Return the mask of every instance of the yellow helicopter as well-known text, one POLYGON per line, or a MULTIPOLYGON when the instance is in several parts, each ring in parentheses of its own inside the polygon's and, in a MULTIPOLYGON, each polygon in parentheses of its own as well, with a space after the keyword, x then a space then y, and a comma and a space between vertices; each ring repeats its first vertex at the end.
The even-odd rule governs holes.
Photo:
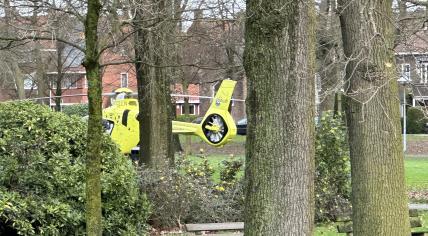
MULTIPOLYGON (((197 135, 204 141, 212 146, 221 147, 229 141, 235 136, 237 131, 235 123, 229 111, 230 104, 236 81, 230 80, 223 80, 207 112, 202 120, 199 124, 176 121, 172 121, 172 132, 176 134, 197 135)), ((106 132, 110 134, 111 138, 118 144, 122 153, 126 154, 130 154, 139 143, 139 124, 137 118, 139 112, 137 99, 130 98, 132 90, 125 88, 121 88, 115 91, 117 95, 113 105, 103 110, 103 126, 106 132)))

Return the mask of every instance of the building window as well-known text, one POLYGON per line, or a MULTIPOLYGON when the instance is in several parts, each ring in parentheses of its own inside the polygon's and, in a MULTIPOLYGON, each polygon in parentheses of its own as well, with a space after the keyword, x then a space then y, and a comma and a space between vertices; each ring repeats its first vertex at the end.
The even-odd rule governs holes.
POLYGON ((410 81, 411 79, 411 68, 410 64, 402 64, 401 67, 401 74, 405 79, 410 81))
POLYGON ((421 66, 420 70, 421 74, 421 78, 420 82, 423 83, 428 83, 428 63, 421 63, 420 66, 421 66))
POLYGON ((37 85, 36 84, 32 78, 33 77, 29 76, 25 78, 24 81, 24 89, 26 90, 37 89, 37 85))
MULTIPOLYGON (((197 105, 193 104, 189 104, 189 114, 193 115, 197 115, 196 114, 197 105)), ((184 104, 179 105, 181 106, 181 113, 182 115, 185 114, 184 104)))
POLYGON ((70 77, 68 78, 64 78, 63 81, 62 88, 70 89, 77 88, 77 83, 79 79, 79 78, 74 77, 70 77))
MULTIPOLYGON (((80 78, 78 77, 64 77, 61 82, 61 88, 64 89, 76 89, 77 87, 78 82, 80 78)), ((52 88, 55 89, 56 89, 56 80, 52 81, 52 88)))
POLYGON ((121 87, 128 87, 128 73, 121 73, 121 78, 120 76, 121 80, 121 87))

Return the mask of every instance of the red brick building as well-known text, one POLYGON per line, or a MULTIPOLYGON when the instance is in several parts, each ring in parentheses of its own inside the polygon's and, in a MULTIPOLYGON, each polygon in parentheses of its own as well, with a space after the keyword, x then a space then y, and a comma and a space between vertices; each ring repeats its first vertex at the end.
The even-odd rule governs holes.
MULTIPOLYGON (((63 81, 61 105, 65 106, 69 105, 87 103, 88 101, 86 96, 88 87, 85 70, 82 66, 74 68, 70 68, 65 74, 63 81)), ((121 65, 113 65, 105 66, 102 71, 103 89, 103 94, 109 94, 122 87, 126 87, 136 92, 137 90, 137 84, 135 70, 135 66, 132 64, 123 64, 121 65)), ((183 94, 181 84, 172 85, 173 98, 176 104, 176 112, 178 116, 184 113, 183 104, 184 106, 184 98, 175 96, 178 95, 183 94)), ((196 97, 191 97, 189 100, 190 110, 190 114, 196 115, 200 115, 200 99, 196 97)), ((197 96, 199 95, 199 85, 192 84, 187 88, 188 95, 197 96)), ((103 98, 103 106, 106 107, 110 105, 112 96, 106 95, 103 98)), ((54 97, 56 87, 52 85, 52 89, 49 96, 54 97)), ((50 99, 50 106, 54 107, 56 102, 52 99, 50 99)), ((48 76, 56 76, 57 72, 48 72, 48 76)))

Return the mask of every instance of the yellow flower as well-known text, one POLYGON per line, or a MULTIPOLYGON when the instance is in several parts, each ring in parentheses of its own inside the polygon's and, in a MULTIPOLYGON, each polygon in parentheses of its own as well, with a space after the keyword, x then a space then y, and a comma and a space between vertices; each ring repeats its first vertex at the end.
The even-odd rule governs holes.
POLYGON ((220 191, 224 191, 225 190, 224 187, 220 186, 216 186, 216 188, 215 186, 216 190, 220 191))

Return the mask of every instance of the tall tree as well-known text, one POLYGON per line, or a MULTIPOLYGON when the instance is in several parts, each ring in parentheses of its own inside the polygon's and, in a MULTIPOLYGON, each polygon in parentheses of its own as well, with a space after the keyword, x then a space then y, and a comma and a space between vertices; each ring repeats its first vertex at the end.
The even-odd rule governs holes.
POLYGON ((140 6, 145 6, 148 8, 139 8, 135 17, 134 24, 136 33, 135 38, 135 44, 137 83, 139 100, 140 142, 140 163, 144 163, 151 167, 160 168, 169 162, 173 162, 172 130, 171 123, 172 118, 170 110, 171 109, 170 84, 170 67, 168 67, 169 51, 171 45, 170 36, 170 32, 173 32, 175 27, 171 18, 174 7, 173 1, 157 0, 142 0, 140 6))
MULTIPOLYGON (((13 78, 17 96, 20 99, 25 99, 24 78, 24 76, 20 68, 19 69, 18 60, 19 60, 16 56, 12 54, 13 55, 8 55, 4 58, 5 63, 7 66, 9 73, 7 73, 10 78, 13 78)), ((9 38, 12 34, 12 30, 10 26, 11 22, 13 19, 13 9, 9 0, 4 0, 4 10, 5 32, 5 36, 9 38)))
POLYGON ((246 148, 246 174, 245 235, 312 235, 314 220, 313 180, 314 174, 314 129, 315 77, 314 73, 315 53, 314 10, 313 1, 309 0, 294 1, 280 0, 265 1, 261 0, 247 1, 244 64, 248 79, 248 95, 247 100, 248 130, 246 148))
POLYGON ((336 13, 336 1, 330 0, 321 0, 320 7, 318 14, 317 41, 318 41, 317 54, 317 72, 320 77, 321 83, 321 88, 320 99, 321 101, 319 109, 321 114, 324 111, 333 110, 335 105, 335 94, 340 88, 341 83, 339 69, 339 62, 343 53, 340 49, 341 41, 338 15, 336 13))
MULTIPOLYGON (((36 69, 35 74, 38 93, 38 97, 45 97, 49 96, 48 89, 48 83, 46 73, 46 62, 44 62, 41 51, 42 47, 40 41, 34 41, 34 46, 32 51, 35 65, 36 69)), ((39 36, 40 34, 38 25, 39 23, 39 3, 35 2, 33 4, 34 6, 32 12, 31 22, 32 26, 36 29, 35 35, 39 36)), ((50 102, 43 99, 38 101, 42 104, 47 104, 50 102)))
POLYGON ((86 74, 88 82, 88 93, 89 115, 87 135, 86 176, 86 224, 88 236, 102 236, 102 230, 101 194, 101 142, 103 133, 102 128, 102 81, 100 75, 99 50, 98 39, 98 23, 100 15, 101 7, 99 0, 87 0, 87 13, 84 24, 85 26, 85 56, 83 64, 86 70, 86 74))
POLYGON ((346 68, 346 78, 348 82, 346 86, 346 112, 349 129, 349 137, 352 177, 353 232, 355 236, 364 235, 410 235, 406 192, 404 178, 404 161, 402 148, 400 122, 397 78, 393 48, 394 44, 394 29, 392 20, 392 0, 372 0, 350 1, 340 0, 341 8, 341 13, 340 17, 345 54, 349 61, 346 68))

